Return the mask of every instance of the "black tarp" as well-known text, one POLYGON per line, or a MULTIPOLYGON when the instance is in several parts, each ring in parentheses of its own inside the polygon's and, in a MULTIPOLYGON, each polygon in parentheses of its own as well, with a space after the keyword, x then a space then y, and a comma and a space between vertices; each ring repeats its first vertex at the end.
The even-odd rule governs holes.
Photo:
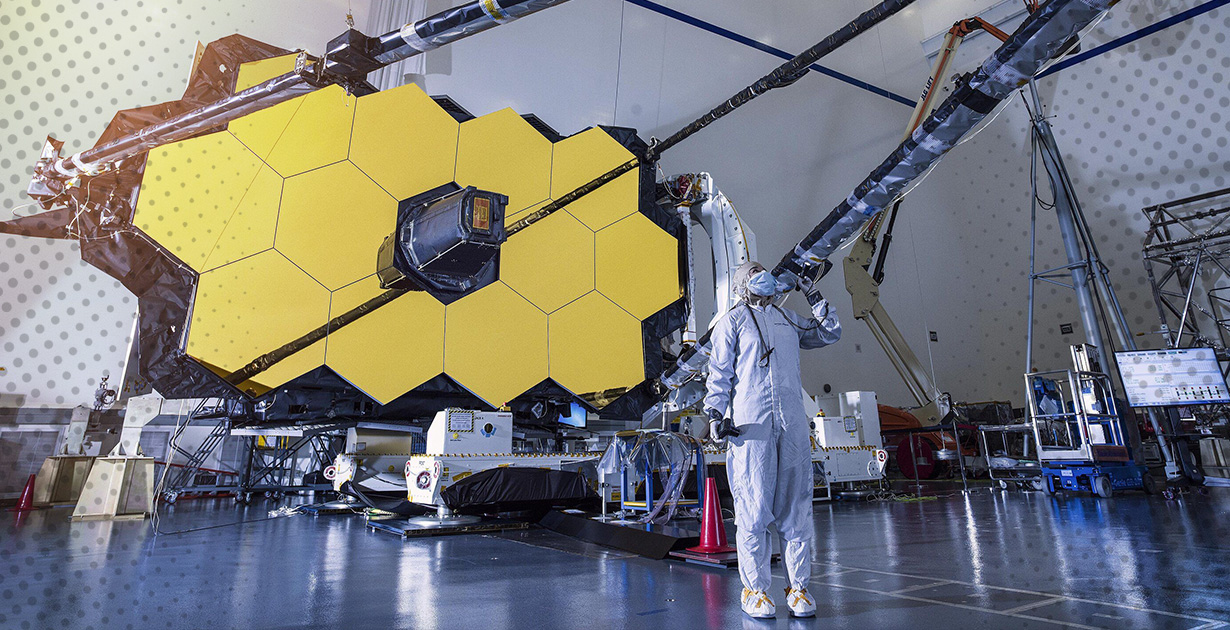
POLYGON ((456 512, 468 512, 496 509, 500 511, 513 511, 578 505, 596 500, 597 496, 585 478, 578 472, 550 470, 536 468, 504 467, 486 470, 468 477, 443 490, 441 497, 446 506, 456 512))
POLYGON ((351 481, 347 481, 342 484, 341 492, 357 498, 364 506, 382 511, 405 516, 419 516, 433 513, 431 509, 411 502, 405 498, 405 492, 397 492, 393 493, 364 491, 351 481))

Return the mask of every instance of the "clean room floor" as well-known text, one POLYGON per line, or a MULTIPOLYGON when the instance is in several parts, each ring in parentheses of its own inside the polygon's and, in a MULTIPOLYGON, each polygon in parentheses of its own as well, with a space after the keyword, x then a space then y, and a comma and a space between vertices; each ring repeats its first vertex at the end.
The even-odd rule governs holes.
MULTIPOLYGON (((790 620, 781 605, 777 621, 755 622, 740 614, 738 573, 637 557, 583 543, 543 530, 405 540, 365 529, 362 517, 296 515, 152 538, 148 521, 70 523, 68 508, 0 516, 0 628, 569 628, 917 628, 939 630, 966 628, 1216 628, 1230 625, 1230 491, 1216 489, 1174 500, 1126 494, 1111 500, 1078 497, 1056 500, 1034 493, 983 489, 928 501, 820 504, 815 508, 818 545, 811 588, 820 606, 817 620, 790 620)), ((268 500, 240 510, 229 500, 185 500, 166 511, 161 528, 171 530, 264 518, 278 504, 268 500)), ((775 567, 774 598, 782 605, 781 567, 775 567)))

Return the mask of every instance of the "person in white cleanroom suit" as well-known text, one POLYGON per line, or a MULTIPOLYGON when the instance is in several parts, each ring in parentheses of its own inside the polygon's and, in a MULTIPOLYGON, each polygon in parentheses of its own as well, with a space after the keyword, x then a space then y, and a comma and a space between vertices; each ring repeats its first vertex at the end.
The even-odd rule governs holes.
POLYGON ((742 300, 713 327, 705 409, 710 418, 713 436, 727 409, 740 435, 729 437, 727 469, 734 500, 738 565, 744 587, 741 598, 742 610, 754 617, 774 617, 777 608, 767 592, 771 582, 769 525, 775 524, 781 539, 788 580, 785 600, 793 616, 814 616, 816 607, 806 587, 810 578, 814 532, 812 516, 813 475, 811 457, 810 421, 804 410, 798 350, 818 348, 837 342, 841 334, 840 324, 829 304, 814 291, 807 295, 815 318, 806 318, 771 303, 777 282, 759 263, 748 262, 737 270, 731 283, 742 300))

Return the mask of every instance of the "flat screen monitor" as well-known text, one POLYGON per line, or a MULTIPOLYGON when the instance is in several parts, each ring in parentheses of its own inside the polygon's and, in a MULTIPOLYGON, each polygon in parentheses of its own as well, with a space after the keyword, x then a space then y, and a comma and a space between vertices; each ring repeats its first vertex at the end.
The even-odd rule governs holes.
POLYGON ((571 404, 567 415, 561 414, 558 423, 577 428, 585 428, 587 419, 587 410, 581 405, 575 402, 571 404))
POLYGON ((1190 348, 1184 349, 1135 351, 1115 353, 1129 403, 1133 407, 1142 407, 1230 403, 1230 393, 1213 350, 1209 348, 1190 348))

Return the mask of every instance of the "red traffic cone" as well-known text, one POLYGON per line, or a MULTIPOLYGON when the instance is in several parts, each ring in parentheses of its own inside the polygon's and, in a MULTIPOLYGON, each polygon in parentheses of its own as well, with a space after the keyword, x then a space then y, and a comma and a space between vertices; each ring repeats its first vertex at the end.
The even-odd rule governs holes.
POLYGON ((16 506, 11 510, 21 512, 35 509, 32 504, 36 475, 31 473, 16 506))
POLYGON ((735 551, 735 547, 728 546, 717 490, 715 478, 709 477, 706 481, 704 507, 700 542, 698 546, 688 548, 688 551, 709 554, 727 553, 735 551))

